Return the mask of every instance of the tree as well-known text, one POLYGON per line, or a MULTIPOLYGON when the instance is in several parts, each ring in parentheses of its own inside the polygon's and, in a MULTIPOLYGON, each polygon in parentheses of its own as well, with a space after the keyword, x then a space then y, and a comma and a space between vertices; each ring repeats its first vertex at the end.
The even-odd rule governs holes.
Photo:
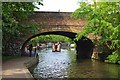
MULTIPOLYGON (((3 51, 3 55, 13 55, 18 53, 19 54, 21 42, 22 38, 21 37, 24 33, 22 32, 26 32, 26 33, 30 31, 31 30, 35 30, 35 25, 33 26, 29 26, 29 24, 24 25, 20 23, 22 22, 21 21, 25 19, 34 12, 34 9, 37 8, 32 2, 3 2, 2 5, 2 23, 3 39, 3 45, 2 47, 3 51), (34 29, 29 29, 32 28, 34 29)), ((42 4, 41 1, 40 3, 42 4)))
MULTIPOLYGON (((73 14, 73 17, 80 19, 85 18, 87 20, 87 24, 84 27, 83 31, 77 35, 76 39, 78 40, 79 39, 83 36, 85 36, 91 33, 92 33, 97 36, 101 37, 98 41, 99 44, 96 44, 99 46, 100 44, 103 48, 106 45, 108 50, 112 51, 112 55, 111 53, 107 58, 108 59, 107 62, 114 63, 118 63, 120 60, 120 33, 119 29, 120 31, 120 18, 119 7, 119 3, 117 2, 94 2, 94 4, 91 4, 83 2, 81 3, 80 4, 80 8, 76 10, 73 14), (107 43, 110 42, 110 44, 107 43), (105 45, 103 45, 104 43, 105 45)), ((110 53, 109 51, 108 53, 110 53)))

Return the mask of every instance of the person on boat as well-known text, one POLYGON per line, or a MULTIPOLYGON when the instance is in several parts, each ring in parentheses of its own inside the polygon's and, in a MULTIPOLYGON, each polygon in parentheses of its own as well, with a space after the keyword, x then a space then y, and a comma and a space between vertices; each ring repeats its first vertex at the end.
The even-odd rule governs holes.
POLYGON ((61 43, 59 42, 54 44, 53 43, 52 50, 54 52, 56 51, 59 52, 61 51, 61 43))
POLYGON ((60 42, 56 43, 58 44, 58 46, 57 50, 60 51, 61 51, 61 43, 60 42))

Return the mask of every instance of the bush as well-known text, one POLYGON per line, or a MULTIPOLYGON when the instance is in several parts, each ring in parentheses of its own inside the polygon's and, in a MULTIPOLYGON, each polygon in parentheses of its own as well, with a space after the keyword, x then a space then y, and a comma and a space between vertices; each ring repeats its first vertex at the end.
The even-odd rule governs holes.
POLYGON ((114 51, 114 52, 106 58, 109 59, 104 62, 113 63, 119 63, 120 65, 120 57, 119 53, 120 55, 119 51, 114 51))

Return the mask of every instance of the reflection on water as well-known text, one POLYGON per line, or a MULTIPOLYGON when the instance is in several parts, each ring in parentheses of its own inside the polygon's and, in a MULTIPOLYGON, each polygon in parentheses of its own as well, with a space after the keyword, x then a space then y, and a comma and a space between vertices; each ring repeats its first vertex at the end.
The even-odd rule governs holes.
POLYGON ((33 73, 35 78, 120 78, 120 68, 119 68, 120 66, 118 65, 109 64, 95 60, 90 60, 92 59, 87 60, 83 60, 78 62, 76 62, 76 54, 74 50, 68 50, 62 49, 61 52, 53 52, 51 51, 53 50, 49 49, 47 50, 46 50, 39 52, 39 62, 38 64, 34 69, 33 73))

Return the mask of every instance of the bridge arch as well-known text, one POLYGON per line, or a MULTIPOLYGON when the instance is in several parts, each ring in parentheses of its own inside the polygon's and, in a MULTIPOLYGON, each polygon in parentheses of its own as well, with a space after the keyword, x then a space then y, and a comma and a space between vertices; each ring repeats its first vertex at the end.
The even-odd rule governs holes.
POLYGON ((21 51, 22 53, 20 54, 24 53, 24 49, 29 40, 30 40, 35 37, 42 35, 48 35, 52 34, 65 36, 73 40, 75 37, 77 33, 64 31, 53 31, 51 32, 44 32, 34 35, 30 37, 26 40, 25 41, 22 46, 21 51))
MULTIPOLYGON (((88 38, 83 36, 80 40, 76 41, 75 42, 77 46, 76 49, 77 53, 77 57, 78 59, 91 57, 91 54, 93 49, 93 45, 92 41, 88 38)), ((52 34, 65 36, 73 40, 74 40, 75 36, 76 38, 77 33, 65 31, 54 31, 50 32, 45 32, 34 35, 27 39, 23 44, 21 50, 21 55, 24 55, 25 50, 24 50, 26 45, 28 42, 30 40, 35 37, 42 35, 48 35, 52 34)))

